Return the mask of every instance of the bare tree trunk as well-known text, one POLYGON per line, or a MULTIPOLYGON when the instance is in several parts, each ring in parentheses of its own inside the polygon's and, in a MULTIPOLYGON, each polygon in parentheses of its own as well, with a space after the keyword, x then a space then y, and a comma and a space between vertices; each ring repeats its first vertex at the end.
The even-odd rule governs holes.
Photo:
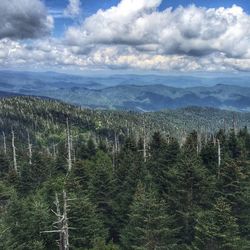
POLYGON ((216 146, 216 139, 214 135, 215 134, 212 134, 212 138, 214 146, 216 146))
POLYGON ((73 158, 72 156, 73 160, 74 164, 76 161, 76 152, 73 146, 73 137, 71 134, 70 139, 71 151, 73 155, 73 158))
POLYGON ((31 144, 29 132, 28 133, 28 143, 29 157, 29 164, 32 165, 32 144, 31 144))
POLYGON ((58 227, 57 225, 59 232, 59 243, 58 241, 59 245, 59 250, 64 250, 64 243, 63 245, 64 241, 63 238, 64 236, 62 231, 60 230, 63 228, 62 223, 62 217, 60 209, 60 205, 58 197, 58 196, 57 192, 55 195, 55 199, 56 211, 57 211, 56 213, 58 217, 58 223, 57 221, 58 227))
POLYGON ((15 135, 13 129, 12 131, 12 143, 13 157, 13 163, 15 172, 18 173, 18 169, 17 162, 16 154, 15 139, 15 135))
POLYGON ((68 160, 67 158, 68 164, 68 172, 70 172, 72 168, 72 162, 71 147, 71 137, 70 135, 69 122, 67 117, 67 140, 68 156, 68 160))
POLYGON ((115 170, 115 166, 116 158, 115 145, 113 145, 112 148, 112 161, 113 173, 115 170))
POLYGON ((2 132, 3 138, 3 145, 4 153, 6 156, 7 152, 6 139, 5 132, 2 132))
POLYGON ((201 134, 199 133, 197 133, 197 156, 200 154, 201 150, 201 134))
POLYGON ((237 127, 236 122, 236 117, 234 114, 233 119, 233 129, 235 136, 237 133, 237 128, 236 125, 237 127))
POLYGON ((220 174, 221 162, 221 149, 220 140, 219 139, 217 140, 218 146, 218 180, 220 178, 220 174))
POLYGON ((56 146, 53 142, 53 159, 56 160, 56 146))
POLYGON ((143 158, 145 163, 147 161, 147 157, 146 144, 146 139, 144 135, 143 142, 143 158))
POLYGON ((69 250, 69 229, 68 224, 67 209, 68 209, 67 202, 67 195, 64 189, 63 191, 63 203, 64 201, 63 209, 64 213, 63 211, 63 224, 64 240, 64 250, 69 250))
POLYGON ((208 134, 207 127, 204 127, 204 144, 207 145, 208 141, 208 134))
POLYGON ((59 246, 59 250, 69 250, 70 245, 69 244, 69 233, 68 218, 67 214, 68 208, 67 201, 67 195, 64 189, 63 192, 63 215, 61 212, 59 198, 57 192, 55 195, 55 200, 54 204, 56 205, 56 212, 52 211, 57 217, 58 220, 54 223, 54 224, 58 225, 56 226, 56 230, 48 231, 44 231, 41 233, 59 233, 59 241, 57 241, 59 246))
POLYGON ((118 150, 118 142, 117 133, 115 131, 115 151, 117 154, 118 150))
POLYGON ((197 156, 199 156, 199 145, 197 143, 196 150, 197 156))
POLYGON ((145 163, 147 160, 147 153, 146 138, 145 124, 143 121, 143 158, 145 163))

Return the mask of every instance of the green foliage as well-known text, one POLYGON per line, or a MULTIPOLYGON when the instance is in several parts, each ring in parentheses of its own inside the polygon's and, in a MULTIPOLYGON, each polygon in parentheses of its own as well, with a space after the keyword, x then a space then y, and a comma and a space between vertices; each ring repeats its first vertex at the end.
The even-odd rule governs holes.
POLYGON ((46 247, 55 245, 45 234, 41 234, 43 230, 48 230, 50 228, 51 218, 49 207, 41 196, 37 195, 22 199, 15 197, 11 200, 7 208, 7 213, 3 221, 3 223, 7 229, 9 233, 3 235, 4 242, 3 249, 33 250, 35 245, 40 249, 46 249, 46 247))
MULTIPOLYGON (((183 110, 141 114, 132 112, 116 112, 84 109, 49 100, 30 98, 13 98, 0 100, 0 130, 5 131, 7 151, 0 144, 0 250, 27 250, 58 249, 59 232, 56 227, 58 219, 55 212, 55 192, 59 195, 61 210, 63 205, 62 190, 66 190, 68 198, 68 216, 70 249, 84 250, 169 249, 196 249, 219 250, 250 249, 250 135, 246 127, 237 129, 238 133, 223 129, 218 126, 220 118, 232 119, 232 113, 207 109, 205 114, 195 107, 183 110), (68 172, 68 143, 66 131, 66 118, 70 122, 70 134, 72 170, 68 172), (15 131, 15 143, 17 158, 18 172, 14 170, 11 128, 15 131), (27 135, 28 130, 32 147, 32 161, 30 165, 27 135), (218 160, 218 139, 221 147, 221 166, 218 160), (209 133, 203 132, 209 127, 209 133), (199 125, 199 131, 194 131, 199 125)), ((239 114, 239 125, 249 124, 248 114, 239 114)))
POLYGON ((89 187, 88 186, 89 195, 93 203, 97 206, 97 210, 101 217, 104 223, 104 225, 112 230, 113 218, 112 213, 113 215, 113 209, 112 198, 114 190, 114 181, 112 164, 111 160, 108 155, 102 152, 98 152, 96 156, 93 158, 88 167, 90 172, 89 187))
POLYGON ((176 191, 172 193, 171 200, 173 203, 173 207, 177 212, 177 219, 182 226, 179 236, 181 240, 184 244, 190 244, 194 237, 194 229, 196 214, 198 210, 208 206, 211 201, 212 197, 214 179, 208 175, 208 171, 205 167, 201 165, 199 158, 195 156, 190 157, 190 155, 188 152, 184 152, 180 159, 176 168, 175 177, 176 175, 174 190, 176 191))
POLYGON ((22 193, 25 193, 32 192, 50 177, 52 173, 54 173, 53 165, 51 164, 50 163, 50 159, 40 153, 35 152, 33 155, 32 164, 27 163, 22 167, 20 175, 20 186, 19 188, 22 193))
POLYGON ((71 203, 70 206, 69 216, 70 220, 70 226, 73 229, 70 231, 71 239, 71 245, 72 249, 88 249, 92 247, 97 238, 105 239, 107 236, 107 232, 104 228, 103 222, 98 214, 96 206, 93 204, 91 202, 85 195, 81 197, 76 197, 76 200, 71 203))
POLYGON ((198 249, 211 250, 209 249, 218 250, 234 250, 239 249, 240 244, 239 229, 236 218, 232 214, 232 210, 229 204, 223 199, 219 197, 211 210, 206 211, 202 211, 198 214, 197 219, 197 223, 195 229, 195 234, 196 236, 194 242, 194 248, 198 249))
POLYGON ((10 169, 10 163, 6 155, 2 154, 0 154, 0 177, 2 178, 6 178, 7 175, 10 169))
POLYGON ((174 224, 174 219, 166 213, 166 206, 165 202, 156 198, 156 194, 154 192, 151 188, 147 191, 140 183, 135 194, 134 200, 131 206, 131 210, 129 214, 129 219, 128 224, 125 228, 122 234, 122 242, 124 249, 146 249, 150 250, 157 249, 173 249, 177 242, 175 238, 176 230, 172 228, 174 224))
POLYGON ((113 242, 106 244, 104 240, 100 239, 97 239, 94 244, 94 247, 90 250, 119 250, 119 247, 113 244, 113 242))

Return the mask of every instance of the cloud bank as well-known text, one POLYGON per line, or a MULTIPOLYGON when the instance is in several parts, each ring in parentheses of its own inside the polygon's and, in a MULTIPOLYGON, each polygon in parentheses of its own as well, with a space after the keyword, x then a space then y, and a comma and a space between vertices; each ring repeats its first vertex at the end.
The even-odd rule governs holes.
POLYGON ((36 38, 44 36, 49 34, 53 27, 53 20, 51 16, 47 15, 46 9, 44 5, 41 1, 37 0, 1 0, 0 3, 0 39, 4 38, 23 39, 32 38, 36 38))
MULTIPOLYGON (((0 28, 0 38, 5 38, 0 41, 0 64, 7 66, 16 64, 25 65, 31 64, 41 66, 45 65, 58 68, 70 66, 79 69, 124 69, 128 68, 146 70, 175 71, 250 71, 250 17, 241 7, 234 5, 230 8, 205 8, 192 5, 187 7, 181 7, 174 9, 170 8, 160 11, 161 0, 122 0, 118 5, 105 10, 100 10, 87 18, 79 25, 68 28, 64 38, 60 40, 53 38, 37 40, 30 44, 12 40, 18 38, 36 37, 40 34, 45 34, 51 29, 52 24, 44 6, 37 0, 10 0, 9 2, 15 3, 15 7, 5 12, 5 19, 11 23, 0 28), (32 25, 19 27, 15 25, 16 20, 29 23, 39 10, 40 19, 32 25), (26 16, 26 18, 15 18, 18 13, 20 17, 26 16), (38 6, 30 8, 31 3, 38 6)), ((80 1, 71 0, 66 10, 67 15, 74 16, 80 14, 80 1)), ((0 10, 3 6, 1 1, 0 10)), ((5 3, 6 7, 10 5, 5 3)))

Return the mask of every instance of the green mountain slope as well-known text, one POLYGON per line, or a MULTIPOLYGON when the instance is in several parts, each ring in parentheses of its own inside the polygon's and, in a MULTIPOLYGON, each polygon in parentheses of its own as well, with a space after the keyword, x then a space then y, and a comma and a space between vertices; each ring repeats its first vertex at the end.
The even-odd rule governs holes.
POLYGON ((72 125, 78 131, 92 131, 102 134, 106 129, 115 130, 123 134, 132 131, 136 131, 141 132, 143 122, 146 128, 151 133, 158 130, 175 137, 181 138, 187 133, 195 129, 198 129, 204 132, 211 133, 219 129, 224 128, 228 130, 233 127, 233 120, 236 119, 238 128, 246 126, 250 127, 250 113, 240 113, 227 111, 211 108, 203 108, 193 107, 175 110, 167 110, 160 112, 154 112, 144 113, 121 111, 99 110, 94 110, 82 108, 57 101, 45 99, 29 97, 15 97, 11 98, 5 98, 0 100, 0 118, 1 116, 0 130, 7 129, 9 132, 12 128, 26 135, 26 131, 30 129, 35 131, 41 133, 45 130, 64 133, 66 117, 68 117, 72 125))
POLYGON ((249 249, 250 243, 250 194, 250 135, 246 127, 250 125, 250 114, 225 111, 211 108, 201 108, 193 107, 182 109, 148 113, 85 109, 53 100, 29 97, 0 98, 0 249, 34 250, 57 250, 59 243, 63 250, 69 241, 70 249, 106 250, 155 249, 210 249, 249 249))

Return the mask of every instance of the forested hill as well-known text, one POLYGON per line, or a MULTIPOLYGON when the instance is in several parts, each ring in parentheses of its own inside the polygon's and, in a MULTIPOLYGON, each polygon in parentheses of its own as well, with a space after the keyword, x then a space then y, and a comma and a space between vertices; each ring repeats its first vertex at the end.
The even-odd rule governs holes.
POLYGON ((160 131, 163 133, 180 139, 186 136, 186 134, 196 129, 201 133, 212 133, 220 129, 231 130, 234 125, 239 129, 250 125, 250 113, 240 113, 227 111, 211 108, 206 108, 192 107, 175 110, 167 110, 160 112, 151 112, 145 113, 121 111, 99 110, 86 109, 54 100, 30 97, 13 97, 0 99, 0 130, 10 132, 11 128, 22 135, 22 138, 27 136, 27 130, 32 134, 37 134, 36 137, 46 135, 44 139, 49 140, 52 134, 63 133, 66 125, 66 118, 68 118, 72 128, 78 132, 91 132, 101 135, 107 133, 112 136, 110 131, 123 135, 133 133, 138 137, 142 131, 143 123, 146 133, 151 134, 156 131, 160 131))
POLYGON ((132 112, 89 110, 55 101, 29 97, 15 97, 0 99, 0 250, 50 250, 59 249, 96 250, 125 250, 142 249, 148 250, 163 249, 184 250, 188 249, 213 250, 227 250, 250 249, 250 135, 246 127, 250 122, 250 114, 235 113, 207 108, 192 108, 144 114, 132 112))

